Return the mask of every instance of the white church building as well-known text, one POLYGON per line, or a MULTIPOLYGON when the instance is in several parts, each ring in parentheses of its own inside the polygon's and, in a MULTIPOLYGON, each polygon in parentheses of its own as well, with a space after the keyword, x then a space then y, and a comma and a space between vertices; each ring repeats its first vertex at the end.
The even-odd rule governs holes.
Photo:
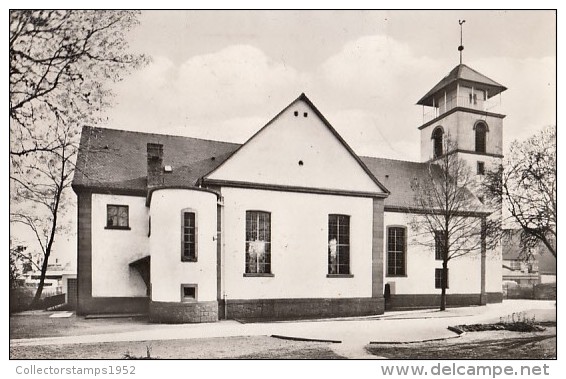
MULTIPOLYGON (((418 210, 411 207, 414 197, 409 183, 427 174, 428 163, 445 154, 459 154, 480 176, 490 165, 500 163, 502 156, 502 120, 505 116, 485 110, 487 102, 507 88, 460 63, 417 103, 433 111, 429 121, 420 126, 421 163, 358 156, 303 93, 242 145, 194 138, 91 127, 83 127, 73 187, 78 199, 78 314, 147 312, 154 322, 212 322, 221 319, 268 319, 313 318, 382 314, 386 310, 439 307, 441 260, 436 260, 435 249, 412 243, 409 221, 418 210), (446 151, 446 135, 457 140, 457 151, 446 151)), ((500 250, 463 256, 450 262, 447 295, 448 306, 478 305, 502 301, 502 254, 500 250)))

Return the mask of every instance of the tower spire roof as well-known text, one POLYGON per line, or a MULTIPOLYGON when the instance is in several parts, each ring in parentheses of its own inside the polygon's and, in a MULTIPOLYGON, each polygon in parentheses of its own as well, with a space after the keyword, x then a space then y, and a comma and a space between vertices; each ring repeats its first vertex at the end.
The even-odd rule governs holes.
POLYGON ((434 95, 450 86, 454 85, 458 82, 464 85, 474 86, 479 89, 487 89, 488 99, 506 90, 507 88, 493 80, 464 64, 459 64, 453 69, 425 95, 417 102, 418 105, 433 106, 433 101, 434 95))

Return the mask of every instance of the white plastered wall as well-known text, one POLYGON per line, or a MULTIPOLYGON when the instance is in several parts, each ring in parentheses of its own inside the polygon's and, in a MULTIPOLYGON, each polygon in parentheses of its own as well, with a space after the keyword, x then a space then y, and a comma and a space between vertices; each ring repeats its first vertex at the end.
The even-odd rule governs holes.
POLYGON ((502 292, 502 278, 503 274, 502 261, 502 248, 499 244, 495 249, 487 251, 486 256, 486 292, 502 292))
MULTIPOLYGON (((410 214, 385 211, 385 218, 384 244, 384 284, 395 283, 391 294, 440 294, 440 289, 435 288, 435 268, 442 268, 442 261, 435 259, 434 248, 422 245, 430 240, 425 237, 416 236, 409 225, 410 221, 414 215, 410 214), (387 226, 405 226, 407 235, 406 272, 406 277, 387 277, 387 226)), ((479 294, 481 290, 481 256, 479 248, 477 252, 450 260, 448 264, 449 274, 449 287, 446 293, 459 294, 479 294)), ((494 289, 496 275, 501 275, 501 266, 495 268, 495 261, 487 260, 486 273, 487 283, 490 283, 490 288, 485 287, 487 292, 501 292, 501 285, 498 291, 494 289)), ((501 283, 501 276, 499 276, 499 283, 501 283)))
POLYGON ((145 205, 145 197, 99 194, 92 194, 92 297, 146 297, 146 285, 137 270, 129 266, 130 263, 149 254, 148 235, 148 211, 145 205), (127 205, 129 209, 129 230, 113 229, 106 229, 107 219, 107 204, 118 205, 127 205))
POLYGON ((383 192, 338 139, 308 105, 303 101, 297 101, 280 115, 269 125, 262 130, 207 178, 213 179, 266 184, 365 192, 383 192))
POLYGON ((222 188, 223 201, 224 249, 223 270, 225 274, 223 287, 227 299, 322 298, 338 298, 371 297, 372 285, 372 224, 373 214, 371 198, 351 197, 328 195, 317 195, 301 193, 229 188, 222 188), (271 264, 273 277, 244 277, 245 267, 245 219, 247 210, 258 210, 271 212, 271 264), (350 246, 351 278, 328 278, 328 214, 343 214, 350 215, 350 246))
POLYGON ((215 237, 217 232, 216 225, 217 196, 209 192, 186 189, 163 189, 153 192, 150 205, 151 223, 150 250, 151 254, 151 295, 153 301, 174 302, 181 302, 181 284, 198 284, 197 301, 213 301, 217 299, 217 285, 216 276, 217 254, 215 237), (181 218, 182 210, 187 208, 196 213, 197 230, 197 262, 182 262, 181 218))
MULTIPOLYGON (((443 127, 445 139, 448 135, 452 141, 457 141, 457 148, 462 150, 475 151, 475 133, 474 126, 477 121, 484 121, 488 126, 489 130, 486 136, 486 152, 490 154, 502 154, 502 119, 498 117, 480 115, 473 113, 462 111, 458 111, 445 117, 421 130, 421 161, 425 162, 433 158, 433 142, 431 138, 434 129, 439 126, 443 127)), ((479 160, 484 157, 482 155, 479 160)), ((486 159, 490 157, 486 156, 486 159)))

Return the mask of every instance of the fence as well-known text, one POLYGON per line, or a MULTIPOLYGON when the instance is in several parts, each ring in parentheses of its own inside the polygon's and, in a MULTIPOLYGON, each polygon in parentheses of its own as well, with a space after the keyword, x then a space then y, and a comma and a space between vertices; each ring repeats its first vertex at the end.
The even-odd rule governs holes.
POLYGON ((506 283, 503 287, 503 297, 506 299, 524 299, 547 300, 556 300, 556 283, 542 283, 538 284, 534 284, 529 286, 511 286, 506 283))
MULTIPOLYGON (((23 287, 12 289, 10 289, 9 298, 9 309, 10 313, 25 311, 32 309, 31 304, 35 294, 35 289, 23 287)), ((42 292, 41 301, 33 309, 44 309, 65 303, 65 294, 60 290, 54 288, 53 290, 42 292)))

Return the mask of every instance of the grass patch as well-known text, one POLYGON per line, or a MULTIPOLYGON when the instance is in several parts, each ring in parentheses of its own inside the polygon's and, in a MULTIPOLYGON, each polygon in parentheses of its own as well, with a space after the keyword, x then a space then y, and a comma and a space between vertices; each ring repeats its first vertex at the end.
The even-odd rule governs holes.
POLYGON ((328 343, 294 341, 284 340, 263 336, 249 336, 243 337, 207 338, 197 339, 118 342, 50 345, 38 346, 10 346, 10 359, 163 359, 336 359, 343 358, 331 350, 328 343))

